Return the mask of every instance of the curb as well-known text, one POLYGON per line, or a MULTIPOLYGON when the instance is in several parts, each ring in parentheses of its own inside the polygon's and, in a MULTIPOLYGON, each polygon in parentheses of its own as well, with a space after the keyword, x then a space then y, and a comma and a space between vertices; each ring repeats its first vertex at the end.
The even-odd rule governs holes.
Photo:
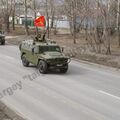
POLYGON ((28 120, 26 119, 20 116, 23 116, 13 110, 2 102, 1 100, 0 102, 0 109, 3 113, 4 115, 9 117, 10 119, 11 120, 28 120))
POLYGON ((91 62, 78 59, 74 58, 72 58, 72 60, 85 64, 91 65, 96 67, 110 70, 120 72, 120 68, 116 68, 112 67, 99 64, 91 62))

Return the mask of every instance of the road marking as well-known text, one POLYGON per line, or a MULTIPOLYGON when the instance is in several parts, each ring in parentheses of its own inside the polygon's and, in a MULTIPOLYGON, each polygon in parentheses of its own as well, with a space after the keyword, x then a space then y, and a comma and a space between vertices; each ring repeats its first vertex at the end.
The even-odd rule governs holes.
POLYGON ((106 92, 100 90, 99 92, 106 95, 110 96, 118 100, 120 100, 120 97, 116 96, 106 92))

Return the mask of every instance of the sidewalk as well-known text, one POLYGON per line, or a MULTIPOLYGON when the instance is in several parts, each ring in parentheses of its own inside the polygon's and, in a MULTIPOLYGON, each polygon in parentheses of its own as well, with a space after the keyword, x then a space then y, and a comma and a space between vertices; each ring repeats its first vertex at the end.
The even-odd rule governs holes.
POLYGON ((0 100, 0 120, 26 120, 24 119, 19 115, 17 114, 19 113, 17 113, 11 109, 11 108, 7 106, 2 102, 0 100))
POLYGON ((6 38, 6 43, 15 45, 19 45, 21 42, 22 41, 28 39, 32 38, 30 37, 32 36, 21 35, 19 36, 8 36, 4 37, 6 38))

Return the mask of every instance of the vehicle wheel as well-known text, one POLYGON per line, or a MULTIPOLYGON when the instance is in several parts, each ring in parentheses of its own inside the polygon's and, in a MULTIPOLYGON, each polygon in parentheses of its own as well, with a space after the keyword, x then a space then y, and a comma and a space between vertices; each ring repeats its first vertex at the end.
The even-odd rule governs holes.
POLYGON ((1 44, 1 45, 5 45, 5 41, 4 40, 1 44))
POLYGON ((21 59, 22 59, 23 66, 28 67, 29 66, 29 62, 26 58, 26 55, 22 55, 21 59))
POLYGON ((38 68, 40 72, 40 73, 45 74, 47 72, 48 66, 47 68, 47 63, 45 61, 41 60, 40 60, 38 64, 38 68))
POLYGON ((65 68, 61 68, 60 71, 62 73, 66 73, 68 70, 68 66, 67 64, 65 68))
POLYGON ((19 49, 21 52, 21 48, 22 44, 19 45, 19 49))

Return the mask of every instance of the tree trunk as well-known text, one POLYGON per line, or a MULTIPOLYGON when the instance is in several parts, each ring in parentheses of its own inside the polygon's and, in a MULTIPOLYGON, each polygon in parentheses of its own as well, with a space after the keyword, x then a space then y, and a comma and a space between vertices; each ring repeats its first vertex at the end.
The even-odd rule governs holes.
POLYGON ((111 55, 111 45, 110 40, 111 42, 110 37, 106 38, 108 39, 108 44, 106 53, 107 55, 111 55))
POLYGON ((49 39, 50 33, 50 28, 48 27, 50 27, 49 23, 49 19, 48 6, 48 0, 46 0, 46 12, 47 24, 47 36, 49 39))
POLYGON ((73 13, 73 43, 76 44, 76 9, 75 11, 76 7, 76 1, 74 1, 73 3, 72 1, 73 13))
POLYGON ((76 26, 74 22, 74 26, 73 35, 73 43, 76 44, 76 26))
MULTIPOLYGON (((33 1, 34 3, 33 2, 34 8, 34 18, 35 20, 37 16, 36 13, 36 1, 35 0, 33 1)), ((38 35, 38 31, 39 33, 38 28, 36 25, 35 30, 35 34, 38 35)))
POLYGON ((48 39, 50 36, 50 29, 49 25, 50 27, 49 22, 49 15, 47 18, 48 25, 47 28, 47 35, 48 39))
POLYGON ((13 11, 12 22, 12 27, 14 31, 15 29, 15 15, 13 11))
POLYGON ((15 29, 15 0, 14 0, 12 13, 12 27, 14 31, 15 29))
POLYGON ((54 14, 52 15, 51 24, 51 30, 53 28, 54 24, 54 14))
MULTIPOLYGON (((107 36, 109 37, 107 37, 108 41, 107 54, 110 55, 111 53, 111 27, 110 14, 109 15, 110 9, 110 0, 108 2, 108 15, 106 16, 107 18, 108 27, 107 34, 108 32, 107 36)), ((106 23, 106 25, 107 25, 107 24, 106 23)))
POLYGON ((118 2, 117 5, 117 28, 118 40, 118 47, 120 47, 120 0, 116 1, 118 2))
POLYGON ((10 27, 9 20, 9 16, 10 15, 6 14, 4 20, 5 18, 5 30, 8 34, 10 31, 10 27))
POLYGON ((117 29, 119 29, 118 32, 118 47, 120 47, 120 28, 117 29))
POLYGON ((29 35, 28 25, 27 20, 28 22, 27 17, 27 0, 25 0, 25 29, 26 35, 29 35))

